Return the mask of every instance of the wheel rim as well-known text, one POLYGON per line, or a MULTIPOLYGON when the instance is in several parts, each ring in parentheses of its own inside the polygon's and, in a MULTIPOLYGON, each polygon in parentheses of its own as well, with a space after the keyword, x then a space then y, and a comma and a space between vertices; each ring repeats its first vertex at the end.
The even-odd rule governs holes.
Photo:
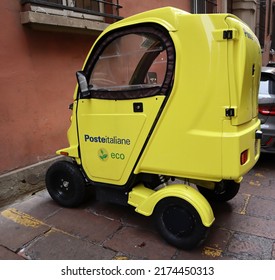
POLYGON ((193 232, 195 225, 195 221, 193 216, 185 208, 177 206, 169 206, 171 207, 167 207, 163 213, 162 218, 166 229, 175 236, 179 238, 188 236, 193 232))
POLYGON ((54 183, 56 195, 64 200, 68 200, 73 198, 74 196, 74 186, 70 179, 65 177, 66 176, 58 176, 54 181, 54 183))

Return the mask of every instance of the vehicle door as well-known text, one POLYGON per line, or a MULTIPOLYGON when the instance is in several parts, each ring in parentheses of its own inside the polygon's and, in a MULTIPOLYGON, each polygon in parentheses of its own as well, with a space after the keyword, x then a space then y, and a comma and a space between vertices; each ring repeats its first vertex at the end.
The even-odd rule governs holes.
POLYGON ((171 89, 175 64, 174 59, 174 46, 168 32, 157 25, 139 26, 122 28, 105 34, 93 48, 85 66, 84 70, 89 82, 89 97, 79 96, 77 116, 80 150, 82 163, 84 170, 90 179, 97 182, 119 185, 126 184, 149 138, 171 89))

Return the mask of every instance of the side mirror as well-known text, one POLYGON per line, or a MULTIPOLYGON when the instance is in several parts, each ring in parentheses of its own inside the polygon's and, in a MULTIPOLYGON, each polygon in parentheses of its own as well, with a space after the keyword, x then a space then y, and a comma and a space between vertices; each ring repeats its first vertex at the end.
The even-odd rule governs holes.
POLYGON ((90 91, 89 91, 87 79, 83 71, 77 71, 76 74, 77 80, 81 95, 82 98, 85 98, 90 97, 90 91))

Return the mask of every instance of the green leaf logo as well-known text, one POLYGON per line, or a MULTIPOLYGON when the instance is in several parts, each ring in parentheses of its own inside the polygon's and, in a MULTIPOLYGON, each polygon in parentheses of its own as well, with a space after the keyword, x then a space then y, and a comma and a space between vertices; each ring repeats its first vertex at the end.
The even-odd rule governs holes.
POLYGON ((99 156, 100 160, 105 161, 107 161, 109 156, 108 157, 108 153, 106 149, 102 148, 98 150, 98 158, 99 156))

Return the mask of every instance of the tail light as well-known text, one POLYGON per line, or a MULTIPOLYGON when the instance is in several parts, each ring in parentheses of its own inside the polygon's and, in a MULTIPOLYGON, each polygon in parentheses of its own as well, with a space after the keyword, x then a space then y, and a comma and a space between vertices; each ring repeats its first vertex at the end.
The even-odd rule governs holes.
POLYGON ((263 114, 261 115, 275 116, 275 105, 259 105, 259 113, 263 114))
POLYGON ((243 165, 247 162, 248 158, 248 150, 246 150, 242 152, 240 157, 240 161, 241 165, 243 165))

